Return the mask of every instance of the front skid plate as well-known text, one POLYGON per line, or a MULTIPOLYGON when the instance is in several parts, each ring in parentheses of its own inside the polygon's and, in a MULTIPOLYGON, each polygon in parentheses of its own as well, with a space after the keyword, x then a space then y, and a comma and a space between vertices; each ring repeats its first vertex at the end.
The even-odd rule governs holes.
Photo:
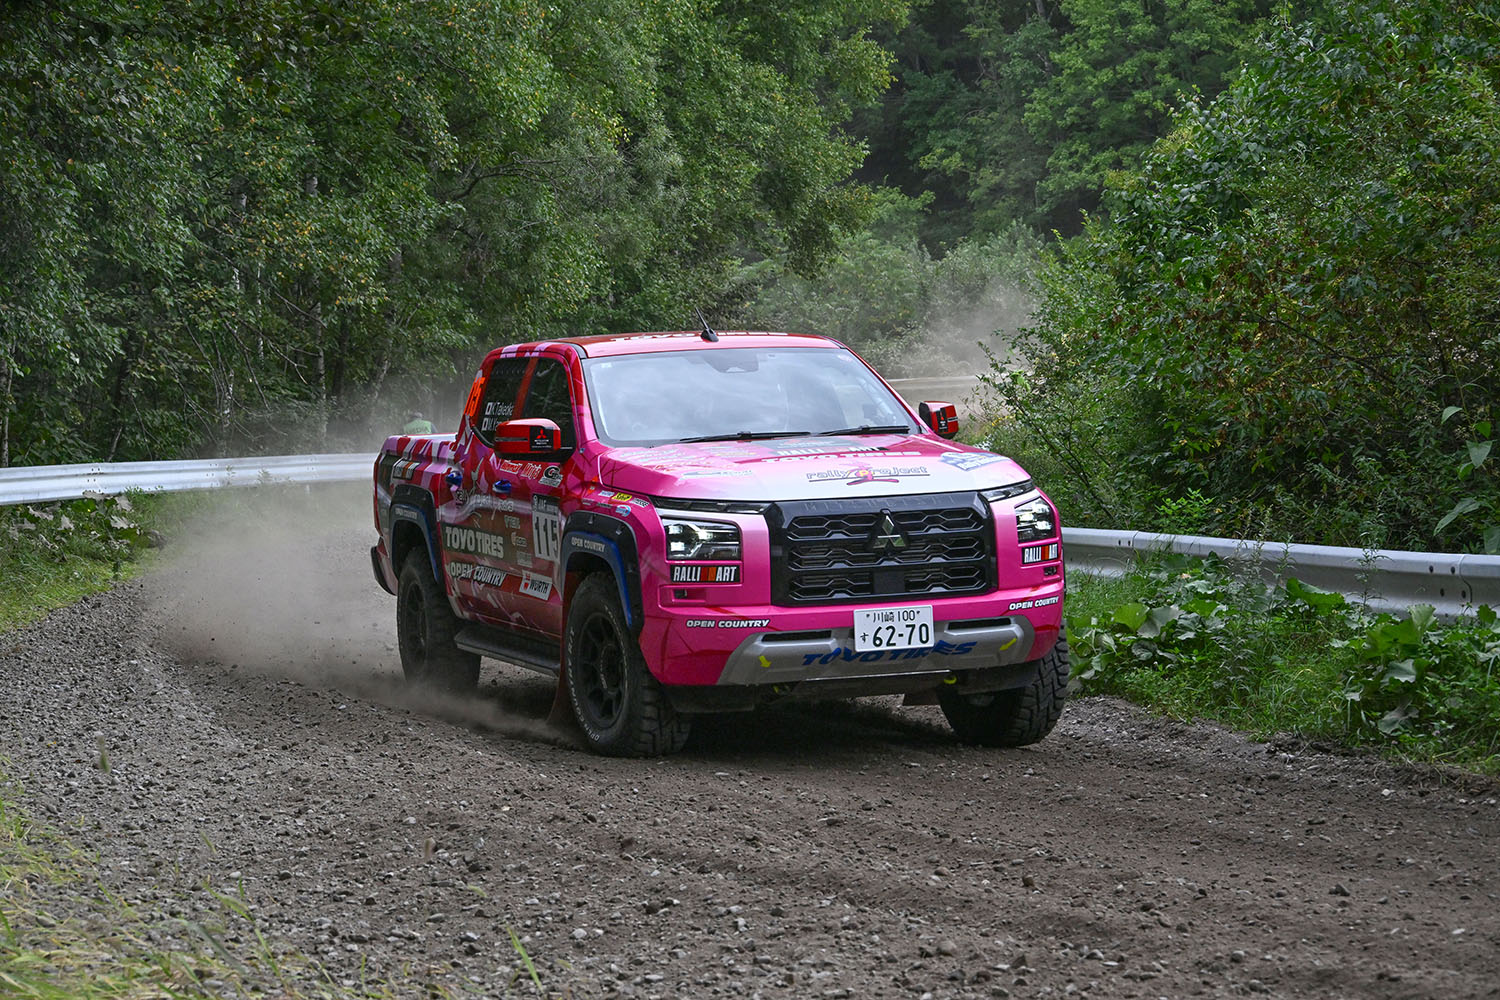
POLYGON ((792 684, 805 681, 934 673, 991 668, 1022 662, 1031 649, 1035 632, 1024 616, 980 622, 935 622, 935 646, 925 649, 856 652, 852 627, 804 633, 763 633, 747 636, 730 656, 718 681, 719 686, 792 684))

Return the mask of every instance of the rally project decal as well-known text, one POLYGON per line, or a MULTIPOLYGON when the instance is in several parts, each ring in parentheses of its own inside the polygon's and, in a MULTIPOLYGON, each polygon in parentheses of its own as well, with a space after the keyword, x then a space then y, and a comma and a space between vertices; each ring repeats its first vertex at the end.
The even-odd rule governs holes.
POLYGON ((930 470, 924 466, 893 466, 891 467, 863 467, 852 469, 826 470, 808 473, 806 477, 809 482, 843 481, 850 486, 874 482, 895 483, 905 478, 930 476, 930 470))

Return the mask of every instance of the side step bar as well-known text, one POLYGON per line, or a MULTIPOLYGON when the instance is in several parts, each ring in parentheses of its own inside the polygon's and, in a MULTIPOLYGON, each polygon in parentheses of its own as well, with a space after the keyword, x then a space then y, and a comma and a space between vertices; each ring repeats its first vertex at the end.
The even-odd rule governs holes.
POLYGON ((469 652, 539 671, 555 677, 560 671, 560 648, 558 644, 517 635, 484 625, 470 624, 461 629, 453 641, 458 647, 469 652))

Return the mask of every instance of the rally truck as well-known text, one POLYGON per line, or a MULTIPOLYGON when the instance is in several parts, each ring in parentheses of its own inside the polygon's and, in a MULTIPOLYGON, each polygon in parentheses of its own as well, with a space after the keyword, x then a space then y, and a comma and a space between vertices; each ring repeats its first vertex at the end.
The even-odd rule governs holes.
POLYGON ((961 740, 991 746, 1019 746, 1041 740, 1058 722, 1067 691, 1070 657, 1061 630, 1064 576, 1058 515, 1050 500, 1012 459, 954 441, 960 421, 952 403, 923 401, 914 410, 856 354, 835 340, 807 334, 704 331, 583 336, 499 348, 483 359, 454 434, 393 435, 375 464, 373 574, 395 599, 399 655, 406 678, 460 695, 475 691, 483 656, 555 675, 559 704, 570 708, 590 748, 608 755, 659 755, 681 749, 693 723, 787 699, 904 695, 909 704, 938 704, 961 740))

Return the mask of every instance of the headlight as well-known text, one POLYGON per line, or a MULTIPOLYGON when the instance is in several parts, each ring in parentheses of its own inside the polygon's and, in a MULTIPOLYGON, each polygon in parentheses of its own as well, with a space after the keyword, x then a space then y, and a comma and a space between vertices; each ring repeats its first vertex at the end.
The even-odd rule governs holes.
POLYGON ((739 561, 741 557, 740 529, 737 525, 727 523, 669 518, 663 517, 662 522, 666 533, 667 556, 670 561, 739 561))
POLYGON ((1026 479, 1016 483, 1004 486, 988 488, 980 491, 980 496, 987 502, 994 502, 1012 498, 1033 491, 1035 487, 1031 479, 1026 479))
POLYGON ((1043 498, 1038 498, 1018 506, 1016 510, 1018 537, 1020 542, 1025 543, 1050 538, 1057 534, 1056 519, 1050 504, 1043 498))

